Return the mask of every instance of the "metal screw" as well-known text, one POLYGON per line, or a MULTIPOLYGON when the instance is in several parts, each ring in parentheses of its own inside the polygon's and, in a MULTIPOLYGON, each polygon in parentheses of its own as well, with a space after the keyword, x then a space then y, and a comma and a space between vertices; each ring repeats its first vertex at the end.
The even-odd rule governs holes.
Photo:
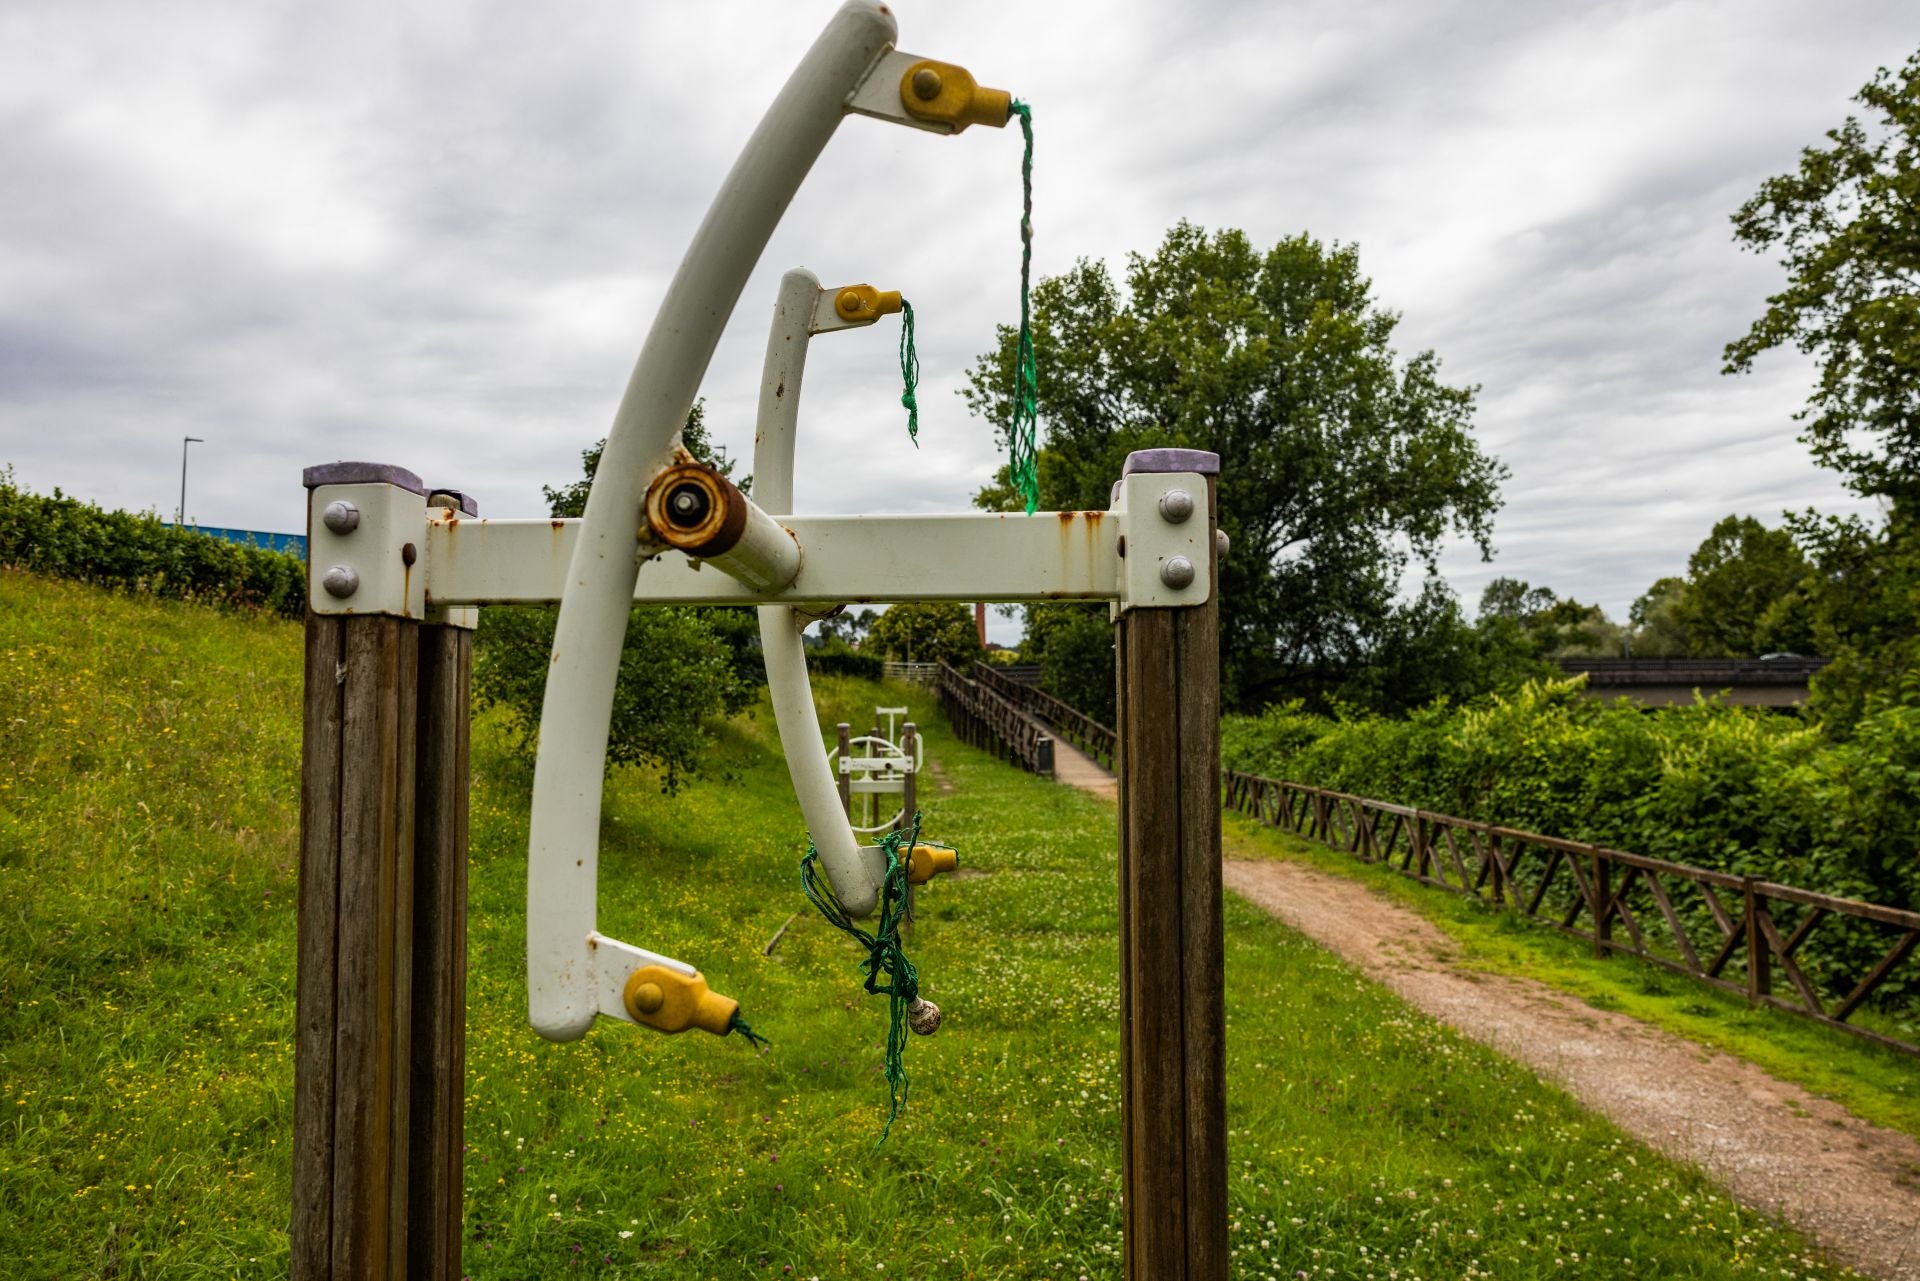
POLYGON ((356 529, 360 522, 360 512, 355 504, 346 500, 333 500, 323 509, 322 520, 326 528, 337 535, 344 535, 356 529))
POLYGON ((1161 578, 1165 585, 1176 590, 1183 589, 1192 583, 1195 577, 1195 569, 1193 563, 1186 556, 1176 555, 1165 560, 1161 567, 1161 578))
POLYGON ((865 301, 860 293, 852 289, 842 291, 837 300, 838 310, 844 314, 851 315, 856 315, 865 311, 865 301))
POLYGON ((1216 528, 1215 535, 1215 541, 1216 553, 1219 558, 1223 559, 1227 556, 1230 546, 1229 538, 1223 530, 1216 528))
POLYGON ((338 599, 344 599, 352 596, 359 588, 359 577, 356 570, 348 565, 336 564, 328 568, 322 579, 322 584, 328 594, 338 599))
POLYGON ((1164 519, 1171 523, 1178 524, 1187 520, 1193 513, 1195 505, 1192 495, 1184 489, 1172 489, 1163 494, 1159 501, 1159 510, 1164 519))
POLYGON ((916 97, 923 101, 931 101, 939 95, 942 89, 942 80, 940 74, 932 68, 923 67, 914 73, 912 80, 912 89, 916 97))

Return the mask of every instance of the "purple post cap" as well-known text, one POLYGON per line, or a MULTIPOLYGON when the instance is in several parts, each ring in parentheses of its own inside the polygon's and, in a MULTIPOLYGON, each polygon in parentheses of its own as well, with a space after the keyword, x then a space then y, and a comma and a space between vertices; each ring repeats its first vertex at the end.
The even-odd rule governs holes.
POLYGON ((440 505, 456 507, 463 515, 477 518, 478 512, 477 500, 461 491, 445 487, 432 487, 428 493, 429 505, 435 505, 431 500, 438 499, 450 500, 440 505))
POLYGON ((416 474, 404 468, 389 464, 355 461, 340 461, 306 468, 303 473, 303 487, 310 489, 328 485, 351 484, 390 484, 424 496, 425 490, 424 484, 416 474))
POLYGON ((1212 476, 1220 475, 1220 459, 1216 452, 1179 448, 1153 448, 1131 452, 1123 465, 1123 475, 1189 472, 1212 476))

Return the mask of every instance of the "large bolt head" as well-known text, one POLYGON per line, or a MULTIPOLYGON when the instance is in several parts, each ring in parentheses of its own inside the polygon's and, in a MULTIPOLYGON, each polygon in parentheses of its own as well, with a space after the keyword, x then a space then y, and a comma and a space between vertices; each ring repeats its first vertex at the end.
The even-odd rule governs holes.
POLYGON ((920 1036, 929 1036, 938 1030, 943 1018, 941 1010, 935 1003, 917 997, 907 1006, 906 1017, 910 1030, 920 1036))
POLYGON ((1195 567, 1190 559, 1182 555, 1177 555, 1168 558, 1161 566, 1161 579, 1165 585, 1176 590, 1183 589, 1191 584, 1195 577, 1195 567))
POLYGON ((1215 534, 1215 545, 1217 557, 1225 559, 1230 549, 1230 541, 1224 530, 1216 529, 1215 534))
POLYGON ((356 570, 352 566, 337 564, 327 568, 322 578, 322 585, 328 594, 338 599, 345 599, 352 596, 359 588, 359 577, 356 570))
POLYGON ((1195 507, 1193 496, 1185 489, 1172 489, 1163 494, 1159 501, 1159 510, 1164 519, 1171 523, 1178 524, 1184 522, 1193 514, 1195 507))
POLYGON ((322 519, 326 528, 337 535, 344 535, 356 529, 360 522, 360 511, 354 503, 344 500, 331 501, 323 510, 322 519))
POLYGON ((940 74, 930 67, 922 67, 914 73, 911 82, 913 92, 917 98, 924 102, 933 100, 941 93, 943 83, 940 74))

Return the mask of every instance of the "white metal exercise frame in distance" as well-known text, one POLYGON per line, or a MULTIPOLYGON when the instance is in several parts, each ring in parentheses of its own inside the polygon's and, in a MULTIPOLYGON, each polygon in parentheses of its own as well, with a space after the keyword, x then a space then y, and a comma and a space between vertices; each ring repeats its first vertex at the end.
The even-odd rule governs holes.
POLYGON ((582 520, 480 520, 457 494, 429 490, 400 468, 345 462, 309 469, 311 608, 320 615, 374 613, 472 626, 476 606, 560 603, 535 769, 528 871, 528 1000, 532 1027, 554 1041, 582 1037, 598 1016, 637 1022, 624 993, 635 971, 652 966, 695 977, 696 967, 601 932, 596 908, 598 845, 606 742, 628 610, 632 604, 758 605, 769 686, 798 801, 835 893, 853 915, 872 912, 885 870, 884 853, 858 840, 842 810, 814 712, 801 629, 847 603, 922 601, 1112 601, 1116 610, 1203 604, 1211 591, 1205 505, 1215 456, 1177 449, 1136 453, 1114 487, 1109 510, 1002 514, 815 516, 791 514, 799 393, 810 338, 874 323, 876 290, 863 286, 827 290, 805 269, 782 278, 764 364, 754 459, 757 503, 685 454, 678 438, 725 323, 786 205, 843 118, 851 113, 940 133, 1007 121, 1008 95, 978 87, 964 70, 896 51, 893 15, 875 0, 849 0, 800 62, 736 161, 669 286, 613 421, 582 520))

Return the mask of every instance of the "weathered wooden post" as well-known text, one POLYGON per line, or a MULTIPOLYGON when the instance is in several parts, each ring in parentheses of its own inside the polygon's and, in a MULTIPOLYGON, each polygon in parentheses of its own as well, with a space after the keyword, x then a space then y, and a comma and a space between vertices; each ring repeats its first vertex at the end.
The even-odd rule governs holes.
POLYGON ((1760 925, 1761 897, 1756 891, 1757 877, 1742 876, 1745 942, 1747 951, 1747 995, 1750 1006, 1759 1007, 1763 998, 1771 995, 1771 952, 1769 943, 1760 925))
POLYGON ((1611 955, 1610 943, 1613 908, 1611 900, 1611 862, 1596 849, 1591 856, 1590 872, 1591 886, 1591 908, 1594 926, 1594 953, 1597 958, 1605 959, 1611 955))
MULTIPOLYGON (((308 469, 310 590, 306 634, 290 1274, 296 1278, 456 1278, 460 1275, 468 711, 472 610, 429 622, 415 566, 428 496, 418 477, 397 467, 343 462, 308 469)), ((462 496, 435 492, 434 501, 472 512, 462 496)))
POLYGON ((1162 498, 1159 516, 1174 523, 1205 522, 1203 564, 1179 556, 1162 559, 1155 571, 1169 588, 1195 582, 1212 588, 1197 606, 1128 608, 1117 621, 1120 934, 1124 1222, 1126 1275, 1135 1280, 1224 1281, 1228 1271, 1224 1011, 1219 739, 1216 454, 1167 449, 1136 452, 1128 458, 1124 474, 1192 472, 1206 476, 1206 493, 1162 498))
POLYGON ((914 766, 917 748, 917 728, 914 722, 909 721, 903 725, 901 746, 907 761, 907 770, 904 782, 903 805, 898 827, 911 827, 917 808, 917 772, 914 766))

